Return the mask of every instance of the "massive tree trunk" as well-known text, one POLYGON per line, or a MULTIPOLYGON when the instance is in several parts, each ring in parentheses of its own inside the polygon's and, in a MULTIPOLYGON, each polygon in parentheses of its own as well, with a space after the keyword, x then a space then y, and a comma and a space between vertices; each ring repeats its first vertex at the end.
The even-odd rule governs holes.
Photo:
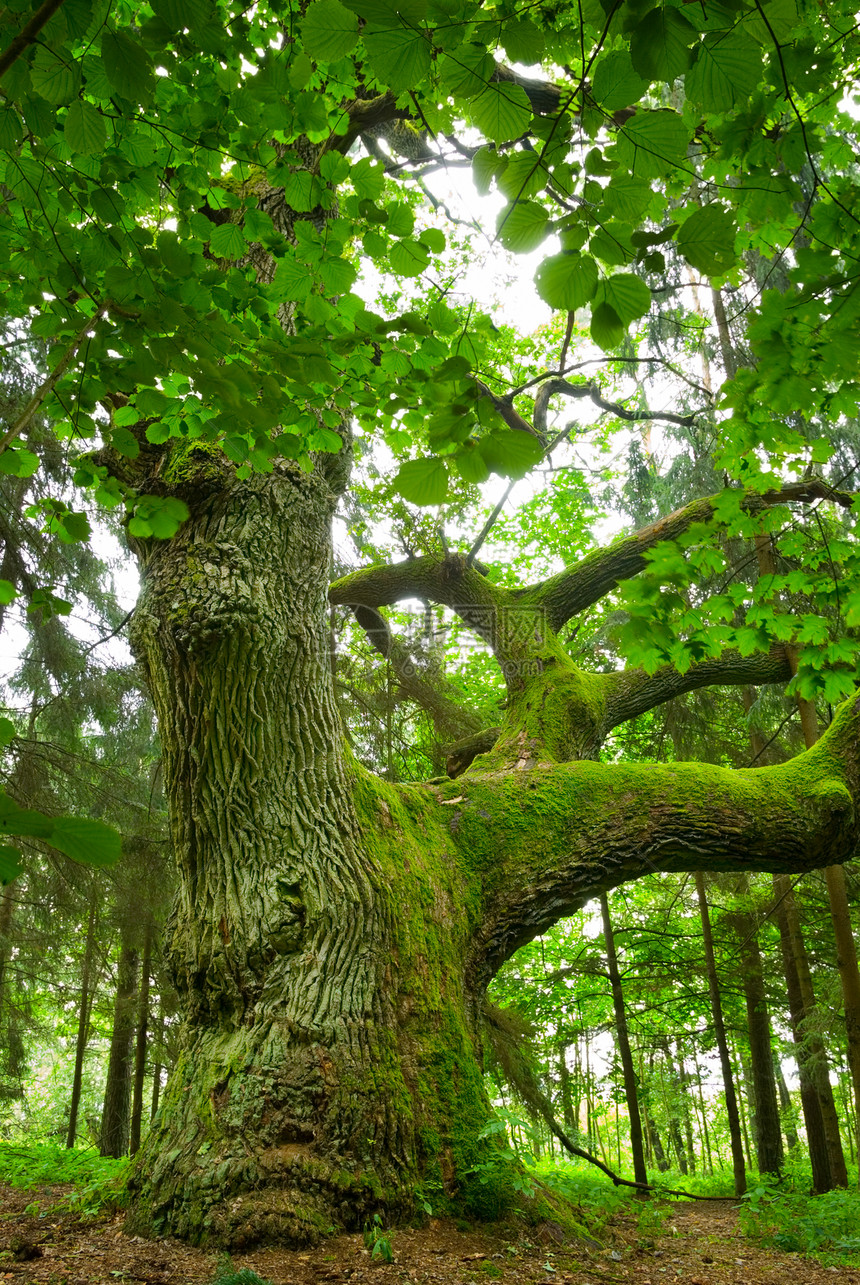
POLYGON ((134 636, 158 709, 181 889, 170 929, 169 952, 186 1015, 185 1045, 137 1170, 132 1226, 235 1246, 274 1239, 305 1243, 340 1225, 358 1227, 378 1208, 407 1212, 417 1180, 448 1188, 480 1159, 479 1132, 490 1114, 474 1050, 476 990, 465 983, 464 958, 475 911, 475 880, 455 862, 446 810, 430 792, 384 788, 347 760, 332 694, 329 652, 323 617, 330 564, 329 529, 336 492, 321 468, 309 477, 293 469, 210 493, 199 476, 192 519, 173 543, 146 551, 145 580, 134 636))
MULTIPOLYGON (((372 569, 337 582, 330 600, 375 608, 409 595, 450 603, 490 641, 508 680, 508 714, 497 740, 456 781, 397 786, 375 779, 348 758, 335 707, 326 623, 331 514, 348 472, 343 455, 325 457, 307 474, 287 461, 242 483, 224 457, 193 443, 178 446, 157 468, 158 485, 185 499, 192 515, 172 542, 140 545, 144 590, 133 621, 133 641, 157 706, 180 887, 168 932, 168 952, 184 1008, 183 1048, 133 1176, 130 1228, 235 1248, 265 1241, 306 1243, 337 1227, 358 1227, 376 1211, 410 1214, 416 1186, 477 1212, 496 1213, 514 1188, 503 1164, 489 1185, 470 1172, 496 1154, 481 1132, 491 1113, 482 1078, 481 1012, 486 983, 519 946, 605 889, 657 869, 801 869, 848 855, 856 848, 853 705, 802 762, 742 773, 698 765, 603 765, 591 759, 609 727, 717 674, 717 661, 677 674, 585 675, 563 653, 556 630, 624 574, 632 574, 668 527, 659 524, 563 575, 513 597, 458 557, 372 569)), ((724 681, 747 682, 785 664, 774 656, 725 660, 724 681)))

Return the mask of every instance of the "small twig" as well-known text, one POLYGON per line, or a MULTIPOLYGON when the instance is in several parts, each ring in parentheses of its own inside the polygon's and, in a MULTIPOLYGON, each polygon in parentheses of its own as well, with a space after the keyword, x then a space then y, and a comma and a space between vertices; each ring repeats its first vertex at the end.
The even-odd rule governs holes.
POLYGON ((20 56, 35 40, 39 32, 62 5, 63 0, 45 0, 29 21, 13 39, 0 56, 0 78, 2 78, 20 56))

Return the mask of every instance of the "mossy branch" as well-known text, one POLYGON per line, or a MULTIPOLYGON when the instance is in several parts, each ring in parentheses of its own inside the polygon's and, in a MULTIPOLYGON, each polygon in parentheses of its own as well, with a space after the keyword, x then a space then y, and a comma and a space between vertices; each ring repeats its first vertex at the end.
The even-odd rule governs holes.
POLYGON ((514 951, 601 892, 645 874, 672 871, 758 870, 795 873, 852 859, 860 845, 860 696, 842 704, 830 729, 814 747, 784 765, 736 771, 709 764, 604 764, 587 761, 557 764, 538 763, 513 772, 471 772, 449 784, 435 787, 463 861, 482 879, 484 913, 474 935, 469 967, 478 985, 489 980, 514 951))

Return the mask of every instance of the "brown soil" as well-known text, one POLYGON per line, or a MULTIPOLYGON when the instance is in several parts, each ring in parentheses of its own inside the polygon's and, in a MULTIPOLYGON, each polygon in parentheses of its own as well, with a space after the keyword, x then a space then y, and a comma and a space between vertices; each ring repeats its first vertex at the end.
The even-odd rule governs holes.
MULTIPOLYGON (((373 1261, 360 1236, 341 1236, 305 1253, 273 1249, 232 1256, 233 1270, 248 1268, 275 1285, 459 1285, 496 1281, 503 1285, 660 1285, 670 1282, 703 1285, 860 1285, 860 1270, 829 1267, 789 1254, 761 1248, 741 1237, 733 1209, 726 1203, 698 1202, 694 1205, 664 1205, 663 1227, 649 1242, 641 1237, 635 1216, 619 1217, 599 1233, 599 1242, 563 1244, 556 1225, 530 1229, 510 1225, 462 1231, 450 1220, 431 1219, 425 1228, 391 1232, 392 1263, 373 1261)), ((219 1256, 168 1240, 151 1242, 124 1236, 122 1214, 87 1223, 51 1207, 67 1193, 59 1188, 23 1192, 0 1184, 0 1282, 29 1285, 203 1285, 215 1276, 219 1256), (45 1213, 32 1212, 34 1200, 45 1213)))

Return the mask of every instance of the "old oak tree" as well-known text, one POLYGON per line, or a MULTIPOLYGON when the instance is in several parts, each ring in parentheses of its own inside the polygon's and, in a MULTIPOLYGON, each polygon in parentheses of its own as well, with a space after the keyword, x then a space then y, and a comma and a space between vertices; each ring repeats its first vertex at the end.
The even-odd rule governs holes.
MULTIPOLYGON (((40 406, 66 427, 79 485, 124 512, 143 584, 130 635, 157 708, 180 891, 170 926, 169 952, 184 1006, 184 1048, 133 1180, 132 1227, 230 1247, 277 1239, 301 1244, 381 1210, 407 1217, 420 1185, 480 1210, 488 1195, 473 1170, 492 1155, 482 1071, 482 1001, 495 971, 522 944, 616 883, 658 870, 802 870, 845 860, 856 850, 860 711, 853 693, 853 642, 832 640, 821 584, 840 582, 838 609, 852 622, 854 547, 848 534, 802 582, 697 596, 701 561, 812 505, 852 518, 852 489, 815 475, 828 458, 825 428, 857 413, 860 222, 852 117, 843 110, 858 56, 854 7, 779 0, 647 1, 311 0, 246 6, 232 0, 50 0, 33 14, 14 4, 1 15, 4 306, 10 339, 24 327, 46 346, 45 375, 32 404, 2 434, 3 469, 24 475, 39 463, 26 444, 29 419, 40 406), (493 473, 520 477, 553 450, 549 401, 588 399, 624 423, 649 418, 647 405, 614 400, 575 366, 575 349, 625 351, 662 289, 679 280, 734 290, 747 326, 742 366, 722 392, 675 419, 710 424, 727 486, 535 583, 512 584, 478 557, 480 539, 330 580, 332 519, 350 483, 352 433, 382 436, 398 460, 394 490, 417 506, 453 502, 493 473), (490 647, 508 686, 502 727, 478 729, 451 755, 455 778, 400 785, 371 776, 348 752, 333 695, 327 611, 350 608, 382 653, 397 652, 382 610, 411 597, 450 608, 490 647), (734 772, 716 766, 599 761, 611 729, 696 686, 790 681, 806 694, 844 701, 817 746, 785 765, 734 772), (570 320, 553 359, 513 387, 486 319, 447 293, 445 208, 429 185, 444 167, 471 170, 478 191, 503 195, 495 236, 511 252, 550 247, 534 277, 538 295, 570 320), (629 667, 593 674, 572 662, 560 631, 628 581, 629 667), (416 287, 376 304, 357 278, 363 262, 416 287), (804 605, 787 616, 776 599, 792 591, 804 605)), ((60 497, 44 505, 45 527, 61 539, 87 538, 88 520, 60 497)), ((404 688, 434 704, 449 698, 404 668, 404 688)))

